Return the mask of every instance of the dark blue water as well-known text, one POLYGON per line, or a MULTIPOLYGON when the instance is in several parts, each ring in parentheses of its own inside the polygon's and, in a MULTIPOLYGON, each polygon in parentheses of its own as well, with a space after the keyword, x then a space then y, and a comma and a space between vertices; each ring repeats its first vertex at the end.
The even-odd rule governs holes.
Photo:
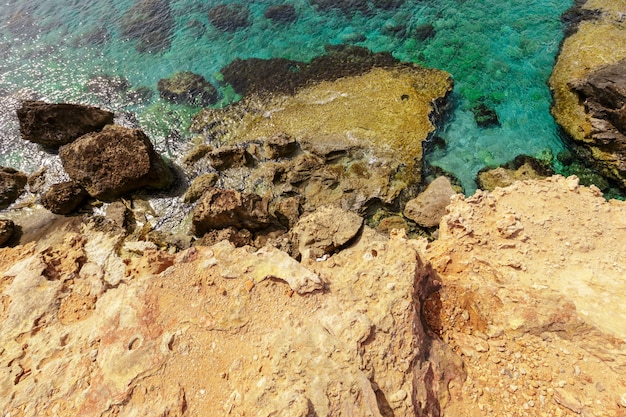
POLYGON ((152 0, 159 10, 155 20, 145 14, 140 20, 128 13, 137 2, 129 0, 94 0, 89 2, 74 0, 14 0, 0 8, 0 93, 3 97, 0 107, 0 163, 31 172, 43 163, 37 148, 20 140, 16 120, 12 115, 21 98, 39 98, 51 101, 79 102, 104 107, 126 115, 122 122, 137 124, 148 133, 159 150, 172 158, 176 158, 178 146, 188 138, 187 128, 190 118, 198 109, 164 102, 156 92, 157 81, 183 69, 199 73, 219 87, 221 96, 217 106, 222 106, 239 99, 229 86, 220 84, 219 70, 237 57, 280 57, 306 61, 324 52, 324 44, 349 43, 367 47, 375 51, 391 51, 396 58, 450 71, 455 80, 454 110, 438 134, 447 144, 427 157, 429 162, 457 176, 468 194, 475 189, 474 177, 480 168, 505 163, 521 153, 547 160, 564 148, 549 110, 551 97, 546 83, 551 71, 563 30, 559 17, 571 4, 571 0, 433 0, 429 1, 399 0, 388 9, 375 6, 372 0, 364 11, 320 10, 305 0, 286 2, 294 6, 297 18, 294 23, 276 23, 262 15, 267 7, 278 2, 266 0, 240 3, 249 8, 249 26, 232 32, 220 31, 209 22, 208 11, 219 2, 183 0, 152 0), (471 110, 478 102, 496 111, 500 124, 484 128, 478 126, 471 110), (112 77, 106 89, 87 88, 94 76, 112 77), (124 23, 143 20, 143 26, 133 32, 124 23))

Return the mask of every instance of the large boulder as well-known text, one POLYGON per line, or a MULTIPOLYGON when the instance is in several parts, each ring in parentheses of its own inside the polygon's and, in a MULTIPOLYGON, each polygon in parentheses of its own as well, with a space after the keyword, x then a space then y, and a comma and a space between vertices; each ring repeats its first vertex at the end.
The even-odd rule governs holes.
POLYGON ((41 196, 41 202, 44 207, 54 213, 63 215, 68 214, 75 210, 85 199, 88 195, 84 188, 72 181, 62 183, 54 184, 41 196))
POLYGON ((135 48, 140 52, 160 52, 169 49, 172 35, 175 23, 168 0, 138 0, 123 16, 120 23, 121 33, 123 37, 136 41, 135 48))
POLYGON ((178 73, 167 79, 161 79, 158 83, 158 89, 161 97, 169 101, 180 104, 186 104, 194 106, 207 106, 216 102, 219 96, 217 89, 208 81, 200 75, 187 71, 183 71, 178 73))
POLYGON ((149 139, 141 130, 125 128, 117 125, 109 125, 102 132, 85 135, 72 143, 61 147, 59 153, 64 168, 70 178, 82 186, 93 197, 105 200, 112 200, 124 194, 146 187, 164 189, 171 185, 173 181, 173 175, 161 156, 156 153, 149 139))
POLYGON ((447 177, 442 176, 437 178, 421 193, 415 198, 409 201, 406 205, 404 211, 404 215, 421 226, 428 227, 437 226, 442 218, 446 213, 446 208, 450 202, 451 197, 456 193, 447 177))
POLYGON ((220 4, 211 8, 208 13, 208 17, 211 24, 220 31, 229 32, 233 32, 241 28, 244 28, 250 25, 249 16, 249 8, 244 4, 220 4))
POLYGON ((193 225, 193 233, 198 236, 201 236, 209 230, 226 228, 231 226, 240 229, 258 230, 265 228, 269 225, 268 206, 268 201, 255 194, 247 193, 242 193, 232 190, 225 190, 217 188, 210 188, 205 192, 196 208, 194 209, 192 221, 193 225))
POLYGON ((23 192, 27 182, 28 178, 26 174, 9 167, 0 167, 0 209, 6 208, 16 200, 23 192))
POLYGON ((21 108, 17 110, 21 134, 23 139, 49 147, 57 147, 71 142, 84 134, 100 130, 105 126, 113 123, 114 113, 94 107, 76 104, 62 103, 56 104, 29 100, 23 102, 21 108))

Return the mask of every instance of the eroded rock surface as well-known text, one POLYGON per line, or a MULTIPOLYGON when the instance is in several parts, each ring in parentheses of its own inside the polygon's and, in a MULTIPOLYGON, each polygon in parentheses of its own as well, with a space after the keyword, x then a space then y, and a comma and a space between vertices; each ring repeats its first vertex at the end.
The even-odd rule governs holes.
POLYGON ((23 139, 50 147, 57 147, 71 142, 81 136, 92 132, 99 131, 106 125, 113 123, 114 113, 94 107, 75 104, 63 103, 56 104, 39 101, 24 101, 21 108, 16 111, 20 124, 20 132, 23 139))
POLYGON ((489 193, 481 191, 469 198, 455 196, 441 224, 439 240, 433 242, 427 253, 442 282, 442 289, 428 302, 429 322, 463 358, 468 378, 463 387, 452 392, 453 401, 445 415, 483 416, 488 415, 561 415, 614 416, 623 414, 619 398, 626 390, 626 305, 623 301, 626 296, 626 203, 614 200, 607 202, 597 188, 579 186, 577 177, 566 178, 555 176, 543 181, 524 181, 489 193))
POLYGON ((41 202, 44 207, 56 214, 68 214, 72 212, 84 201, 88 194, 85 189, 72 180, 64 183, 53 184, 41 197, 41 202))
POLYGON ((9 167, 0 167, 0 209, 8 208, 23 192, 28 180, 28 178, 26 174, 9 167))
POLYGON ((57 246, 35 245, 0 250, 0 347, 0 407, 9 415, 38 416, 54 409, 66 416, 167 415, 189 416, 210 415, 368 416, 437 415, 439 391, 449 383, 426 357, 439 357, 438 344, 432 344, 421 326, 420 304, 432 287, 430 272, 418 255, 419 244, 396 235, 389 240, 368 230, 356 245, 323 262, 300 264, 283 252, 268 247, 255 252, 223 242, 210 247, 193 248, 175 255, 144 248, 143 254, 124 261, 114 254, 119 238, 84 228, 81 235, 69 234, 57 246))
POLYGON ((617 181, 626 188, 626 142, 624 135, 623 107, 625 90, 623 73, 624 63, 626 59, 626 29, 622 23, 626 2, 622 0, 590 0, 585 2, 574 15, 579 17, 574 20, 577 29, 563 43, 549 83, 554 95, 554 103, 552 111, 556 120, 572 138, 578 152, 583 158, 590 162, 604 175, 617 181))
POLYGON ((93 197, 106 200, 114 199, 126 193, 146 187, 161 189, 166 188, 172 184, 173 176, 170 170, 161 157, 154 150, 152 144, 148 138, 141 130, 126 128, 114 125, 108 125, 102 132, 85 135, 72 143, 61 147, 59 153, 64 168, 70 178, 81 186, 93 197))
POLYGON ((441 176, 437 178, 429 184, 427 188, 415 198, 407 202, 404 211, 404 215, 418 224, 425 227, 431 227, 439 225, 440 220, 446 213, 446 208, 450 202, 451 197, 456 194, 456 192, 446 177, 441 176))

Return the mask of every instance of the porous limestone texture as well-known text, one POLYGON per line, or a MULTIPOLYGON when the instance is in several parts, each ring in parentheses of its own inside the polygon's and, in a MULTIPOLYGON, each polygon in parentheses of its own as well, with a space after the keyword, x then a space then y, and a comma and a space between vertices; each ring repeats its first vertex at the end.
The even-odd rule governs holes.
POLYGON ((303 197, 303 212, 311 212, 321 205, 336 204, 345 209, 362 213, 372 204, 395 204, 402 191, 421 182, 422 143, 435 128, 430 118, 438 113, 437 103, 442 103, 452 87, 450 75, 443 71, 406 65, 390 68, 374 68, 360 75, 319 82, 299 89, 294 94, 280 93, 247 94, 240 102, 223 109, 204 109, 194 119, 191 129, 200 134, 202 149, 206 149, 206 143, 244 147, 253 161, 250 167, 235 166, 229 169, 214 167, 209 156, 194 158, 189 171, 205 172, 209 169, 219 169, 224 187, 258 194, 272 198, 298 195, 303 197), (281 148, 279 139, 286 143, 281 148))
POLYGON ((599 122, 593 120, 595 115, 586 108, 583 98, 574 90, 596 71, 626 59, 626 23, 624 19, 626 8, 626 0, 589 0, 581 6, 584 11, 598 11, 588 14, 591 18, 580 22, 575 32, 564 40, 549 82, 554 98, 552 112, 556 120, 573 139, 575 144, 580 147, 580 153, 595 164, 603 174, 620 182, 626 187, 626 144, 607 142, 601 135, 597 137, 599 122))
POLYGON ((277 249, 266 247, 262 249, 236 248, 225 240, 210 247, 195 247, 176 254, 159 252, 145 242, 124 245, 144 254, 122 259, 115 252, 122 243, 120 236, 104 234, 83 225, 80 233, 58 234, 54 244, 36 243, 0 250, 0 411, 7 416, 292 416, 436 416, 450 378, 463 375, 451 355, 447 362, 444 346, 425 334, 420 315, 421 302, 434 288, 431 271, 418 254, 426 241, 408 241, 403 235, 384 237, 367 228, 357 244, 322 261, 311 260, 302 264, 277 249), (450 363, 447 375, 438 363, 450 363))
POLYGON ((528 180, 489 193, 480 191, 471 197, 455 196, 448 208, 449 214, 442 219, 439 239, 431 244, 426 252, 442 283, 442 288, 426 304, 428 322, 456 352, 462 355, 468 377, 464 385, 451 391, 452 401, 445 415, 482 416, 486 415, 623 416, 625 410, 618 405, 622 393, 626 392, 626 227, 626 202, 612 200, 607 202, 597 188, 580 186, 576 177, 555 176, 542 181, 528 180))

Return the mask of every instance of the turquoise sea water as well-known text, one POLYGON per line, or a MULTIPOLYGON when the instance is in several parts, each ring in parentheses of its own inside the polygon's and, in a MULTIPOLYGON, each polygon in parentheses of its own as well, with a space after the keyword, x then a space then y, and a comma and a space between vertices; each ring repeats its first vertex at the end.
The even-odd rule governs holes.
POLYGON ((428 162, 457 176, 468 194, 474 192, 476 171, 485 166, 498 166, 523 153, 546 159, 564 149, 555 123, 549 112, 551 96, 546 84, 564 31, 559 16, 573 4, 570 0, 397 0, 391 9, 377 8, 373 2, 368 4, 370 12, 345 13, 340 9, 319 10, 307 0, 287 2, 295 7, 298 19, 292 24, 277 24, 262 16, 267 7, 281 2, 266 0, 242 3, 250 8, 250 27, 230 33, 217 30, 208 20, 208 9, 219 3, 239 3, 230 1, 159 0, 172 18, 172 29, 168 47, 160 51, 137 51, 137 42, 123 38, 122 18, 136 2, 131 0, 14 0, 0 8, 0 137, 0 163, 31 172, 43 163, 37 147, 20 140, 14 113, 19 98, 37 98, 53 101, 79 102, 104 107, 123 115, 120 123, 137 124, 149 134, 158 149, 173 159, 187 136, 186 130, 190 117, 199 109, 165 103, 158 96, 157 81, 178 71, 189 70, 202 75, 220 88, 221 98, 217 105, 224 105, 238 98, 228 86, 220 85, 218 71, 235 58, 278 57, 305 61, 324 53, 325 44, 353 43, 377 51, 389 51, 399 59, 449 71, 455 79, 453 109, 438 133, 447 146, 434 148, 427 158, 428 162), (128 80, 130 92, 143 88, 142 94, 126 95, 89 91, 86 86, 91 78, 98 75, 118 76, 128 80), (471 107, 480 102, 496 111, 501 124, 483 129, 476 124, 471 107), (147 96, 145 87, 154 92, 147 96))

